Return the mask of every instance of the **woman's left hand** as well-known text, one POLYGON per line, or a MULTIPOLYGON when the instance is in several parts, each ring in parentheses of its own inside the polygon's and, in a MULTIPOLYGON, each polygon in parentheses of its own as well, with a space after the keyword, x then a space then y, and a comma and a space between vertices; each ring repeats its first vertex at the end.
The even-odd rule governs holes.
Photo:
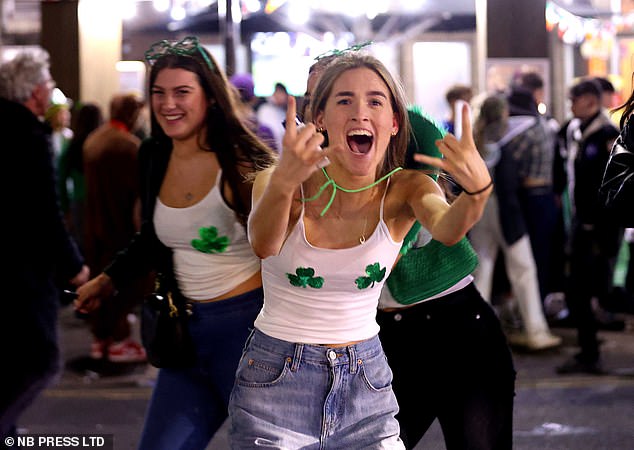
POLYGON ((465 103, 461 111, 463 128, 462 135, 459 141, 453 134, 448 133, 444 138, 436 141, 437 146, 444 158, 433 157, 421 154, 415 154, 414 159, 419 162, 431 165, 451 174, 458 184, 465 190, 469 192, 478 192, 491 183, 491 177, 485 163, 477 149, 473 138, 469 106, 465 103))

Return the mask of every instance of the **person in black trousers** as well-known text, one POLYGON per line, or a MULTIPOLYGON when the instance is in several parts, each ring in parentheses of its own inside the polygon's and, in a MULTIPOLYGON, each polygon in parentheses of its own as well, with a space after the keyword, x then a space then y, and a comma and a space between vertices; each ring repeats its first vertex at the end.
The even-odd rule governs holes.
MULTIPOLYGON (((412 230, 404 246, 403 255, 394 268, 382 291, 377 318, 380 328, 379 336, 394 376, 393 386, 400 408, 397 417, 401 427, 401 437, 408 449, 414 448, 434 421, 438 419, 448 450, 466 449, 499 450, 512 448, 513 401, 515 393, 515 371, 511 353, 500 323, 490 304, 485 301, 476 287, 471 274, 477 263, 477 256, 466 237, 455 246, 447 247, 432 239, 428 231, 420 227, 419 231, 412 230), (423 369, 412 368, 412 361, 417 361, 423 369)), ((414 107, 409 111, 413 132, 408 149, 405 165, 422 170, 429 169, 415 161, 416 153, 439 155, 434 141, 442 135, 431 120, 414 107)))
POLYGON ((610 293, 615 264, 623 234, 623 228, 601 204, 599 190, 612 146, 619 132, 602 108, 602 92, 599 83, 593 79, 585 79, 570 87, 571 111, 574 117, 559 133, 561 143, 556 159, 559 163, 558 171, 569 196, 572 222, 570 236, 570 270, 567 282, 566 301, 574 324, 577 329, 579 352, 556 368, 558 374, 583 373, 604 374, 600 359, 600 348, 598 336, 598 321, 592 308, 592 298, 596 297, 600 303, 605 301, 610 293))

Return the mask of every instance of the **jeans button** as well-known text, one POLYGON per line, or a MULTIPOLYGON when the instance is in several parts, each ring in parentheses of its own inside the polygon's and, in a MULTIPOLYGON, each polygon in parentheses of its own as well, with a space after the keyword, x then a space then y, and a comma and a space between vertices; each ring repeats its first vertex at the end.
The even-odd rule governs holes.
POLYGON ((337 357, 336 352, 334 350, 330 350, 327 356, 329 360, 334 361, 337 357))
POLYGON ((402 320, 402 315, 399 313, 395 313, 393 317, 394 321, 398 321, 397 322, 402 320))

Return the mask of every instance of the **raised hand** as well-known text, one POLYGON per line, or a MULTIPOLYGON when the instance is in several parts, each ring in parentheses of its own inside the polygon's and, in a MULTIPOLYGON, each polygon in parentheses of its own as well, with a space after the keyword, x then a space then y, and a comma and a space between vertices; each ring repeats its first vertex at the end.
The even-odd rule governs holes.
POLYGON ((465 103, 461 111, 462 121, 462 135, 459 141, 454 135, 449 133, 442 139, 436 141, 436 145, 444 157, 438 158, 416 153, 413 158, 419 162, 431 165, 451 174, 464 190, 471 193, 479 192, 491 185, 491 177, 485 163, 477 149, 473 137, 472 130, 471 117, 468 104, 465 103))
POLYGON ((276 172, 283 175, 285 180, 294 187, 300 184, 310 177, 314 172, 329 163, 327 156, 330 153, 328 149, 322 149, 320 145, 324 142, 324 137, 321 133, 317 132, 315 125, 311 123, 299 127, 295 122, 296 112, 296 102, 294 97, 289 96, 286 114, 286 129, 283 141, 283 148, 276 172))

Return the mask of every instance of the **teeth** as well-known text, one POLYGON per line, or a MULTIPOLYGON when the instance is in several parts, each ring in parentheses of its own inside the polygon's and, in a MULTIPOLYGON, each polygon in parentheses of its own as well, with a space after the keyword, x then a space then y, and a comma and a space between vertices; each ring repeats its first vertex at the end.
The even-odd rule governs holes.
POLYGON ((168 116, 166 116, 164 117, 168 120, 176 120, 180 118, 182 116, 180 115, 172 115, 168 116))
POLYGON ((356 130, 351 130, 348 134, 348 136, 365 136, 372 137, 372 133, 371 133, 367 130, 358 129, 356 130))

